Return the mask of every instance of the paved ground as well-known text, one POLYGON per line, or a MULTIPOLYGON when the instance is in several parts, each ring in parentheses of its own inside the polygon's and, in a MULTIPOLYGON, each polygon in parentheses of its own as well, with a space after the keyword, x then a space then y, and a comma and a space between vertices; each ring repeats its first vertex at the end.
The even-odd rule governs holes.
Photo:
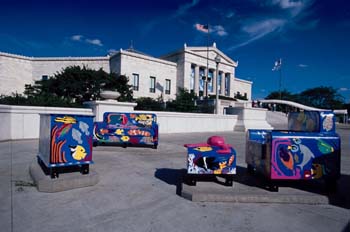
MULTIPOLYGON (((324 231, 341 232, 350 231, 350 147, 349 143, 350 129, 344 128, 338 130, 342 138, 342 176, 340 182, 341 186, 338 193, 330 196, 321 191, 313 191, 309 187, 302 191, 311 192, 321 199, 328 198, 328 204, 293 204, 206 202, 195 202, 185 199, 177 194, 181 191, 181 187, 178 183, 182 172, 185 167, 186 151, 182 144, 187 143, 203 142, 210 136, 216 134, 224 136, 227 142, 234 145, 238 155, 238 165, 240 170, 244 170, 245 133, 238 132, 203 134, 205 133, 161 135, 160 147, 156 150, 152 149, 109 147, 98 147, 94 149, 93 160, 97 163, 92 166, 99 175, 99 183, 95 186, 55 193, 46 193, 38 192, 33 184, 28 173, 29 166, 35 157, 38 147, 38 140, 1 142, 0 148, 0 231, 158 231, 294 231, 324 231)), ((281 192, 300 191, 299 186, 287 186, 279 188, 281 192)), ((247 186, 264 194, 268 192, 260 188, 247 186)), ((221 186, 217 183, 204 183, 204 185, 221 186)))

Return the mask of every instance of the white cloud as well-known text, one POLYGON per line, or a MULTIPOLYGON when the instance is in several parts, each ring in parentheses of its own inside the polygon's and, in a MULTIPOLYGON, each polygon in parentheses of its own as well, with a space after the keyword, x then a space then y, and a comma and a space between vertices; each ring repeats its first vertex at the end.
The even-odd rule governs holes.
POLYGON ((278 6, 283 10, 287 11, 292 17, 296 17, 297 16, 307 7, 311 5, 314 1, 315 0, 269 0, 267 5, 278 6))
POLYGON ((342 92, 350 90, 348 89, 350 88, 342 87, 338 89, 340 90, 338 91, 342 91, 342 92))
POLYGON ((100 41, 102 40, 96 39, 87 39, 85 40, 86 42, 87 43, 98 46, 103 46, 102 42, 100 41))
POLYGON ((209 30, 214 31, 212 32, 220 36, 224 36, 228 35, 228 34, 225 29, 222 25, 217 25, 215 26, 214 26, 209 30))
POLYGON ((83 37, 82 35, 73 35, 72 37, 71 35, 71 40, 76 41, 81 41, 83 37))
POLYGON ((232 18, 235 14, 235 12, 231 11, 226 14, 226 18, 232 18))
POLYGON ((305 64, 298 64, 298 67, 303 68, 307 68, 309 66, 305 64))
POLYGON ((173 17, 177 17, 182 15, 186 13, 188 13, 186 12, 195 6, 199 3, 199 0, 192 0, 192 2, 184 4, 180 6, 179 7, 178 9, 173 16, 173 17))
POLYGON ((113 54, 119 51, 115 49, 109 49, 108 52, 108 54, 113 54))
POLYGON ((81 42, 98 46, 103 46, 103 45, 100 39, 91 39, 84 37, 86 36, 80 35, 74 35, 69 38, 73 41, 80 42, 81 42))
POLYGON ((244 41, 237 44, 229 48, 229 50, 231 50, 244 46, 262 38, 275 31, 279 30, 285 25, 287 21, 286 20, 276 19, 268 19, 266 20, 245 22, 245 23, 241 28, 241 29, 244 34, 243 36, 246 38, 244 41))
POLYGON ((283 26, 286 22, 285 20, 279 19, 268 19, 266 20, 250 22, 246 23, 242 28, 242 32, 243 31, 247 33, 251 36, 257 37, 261 37, 258 35, 265 35, 274 31, 283 26))

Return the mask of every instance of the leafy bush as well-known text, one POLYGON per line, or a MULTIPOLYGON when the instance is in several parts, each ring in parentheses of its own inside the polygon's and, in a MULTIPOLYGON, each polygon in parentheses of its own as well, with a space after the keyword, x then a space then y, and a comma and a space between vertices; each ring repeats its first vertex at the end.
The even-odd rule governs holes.
POLYGON ((163 101, 152 99, 154 98, 146 97, 143 97, 136 99, 137 107, 136 105, 135 110, 143 110, 148 111, 146 110, 153 111, 163 111, 164 109, 164 105, 163 101))

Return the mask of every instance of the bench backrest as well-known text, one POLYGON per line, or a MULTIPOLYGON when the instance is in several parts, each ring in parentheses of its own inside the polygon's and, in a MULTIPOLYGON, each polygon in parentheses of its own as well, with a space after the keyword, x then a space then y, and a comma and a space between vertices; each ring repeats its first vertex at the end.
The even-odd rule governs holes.
POLYGON ((331 111, 305 111, 301 112, 293 112, 289 113, 288 118, 288 130, 295 131, 305 132, 326 133, 335 133, 335 120, 334 113, 331 111))
POLYGON ((145 127, 152 128, 156 128, 157 126, 157 118, 156 114, 148 113, 131 113, 111 112, 105 112, 103 116, 103 121, 108 124, 110 125, 123 126, 127 127, 130 126, 145 127))

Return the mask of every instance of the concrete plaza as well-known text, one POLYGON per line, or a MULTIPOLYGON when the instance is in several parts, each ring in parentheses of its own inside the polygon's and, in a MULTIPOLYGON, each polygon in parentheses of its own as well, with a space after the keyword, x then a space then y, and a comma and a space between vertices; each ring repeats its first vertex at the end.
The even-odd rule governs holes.
POLYGON ((160 144, 157 150, 145 148, 126 148, 107 146, 96 147, 93 151, 93 159, 95 164, 90 167, 99 174, 99 183, 94 186, 53 193, 38 192, 29 175, 29 166, 35 159, 38 149, 38 140, 28 140, 0 142, 0 231, 149 231, 294 231, 341 232, 350 231, 350 147, 349 142, 350 128, 340 128, 336 131, 342 136, 342 152, 341 175, 338 192, 330 195, 323 191, 323 183, 314 183, 305 187, 294 185, 283 185, 278 193, 271 193, 258 186, 250 185, 236 177, 233 188, 210 182, 198 183, 195 188, 208 192, 197 201, 191 201, 179 195, 189 187, 180 184, 181 176, 186 165, 186 150, 182 145, 186 143, 194 143, 206 141, 209 136, 216 135, 225 136, 226 142, 233 145, 237 152, 238 175, 243 175, 246 166, 244 162, 245 146, 245 133, 239 132, 196 133, 160 135, 160 144), (226 199, 226 202, 219 202, 221 197, 208 195, 210 191, 223 192, 221 199, 226 199), (251 198, 232 198, 239 190, 251 198), (269 199, 284 199, 283 203, 269 203, 269 199), (301 201, 305 195, 309 202, 301 201), (299 194, 297 198, 292 198, 294 194, 299 194), (289 202, 283 197, 291 197, 289 202), (241 199, 251 199, 244 203, 241 199))

